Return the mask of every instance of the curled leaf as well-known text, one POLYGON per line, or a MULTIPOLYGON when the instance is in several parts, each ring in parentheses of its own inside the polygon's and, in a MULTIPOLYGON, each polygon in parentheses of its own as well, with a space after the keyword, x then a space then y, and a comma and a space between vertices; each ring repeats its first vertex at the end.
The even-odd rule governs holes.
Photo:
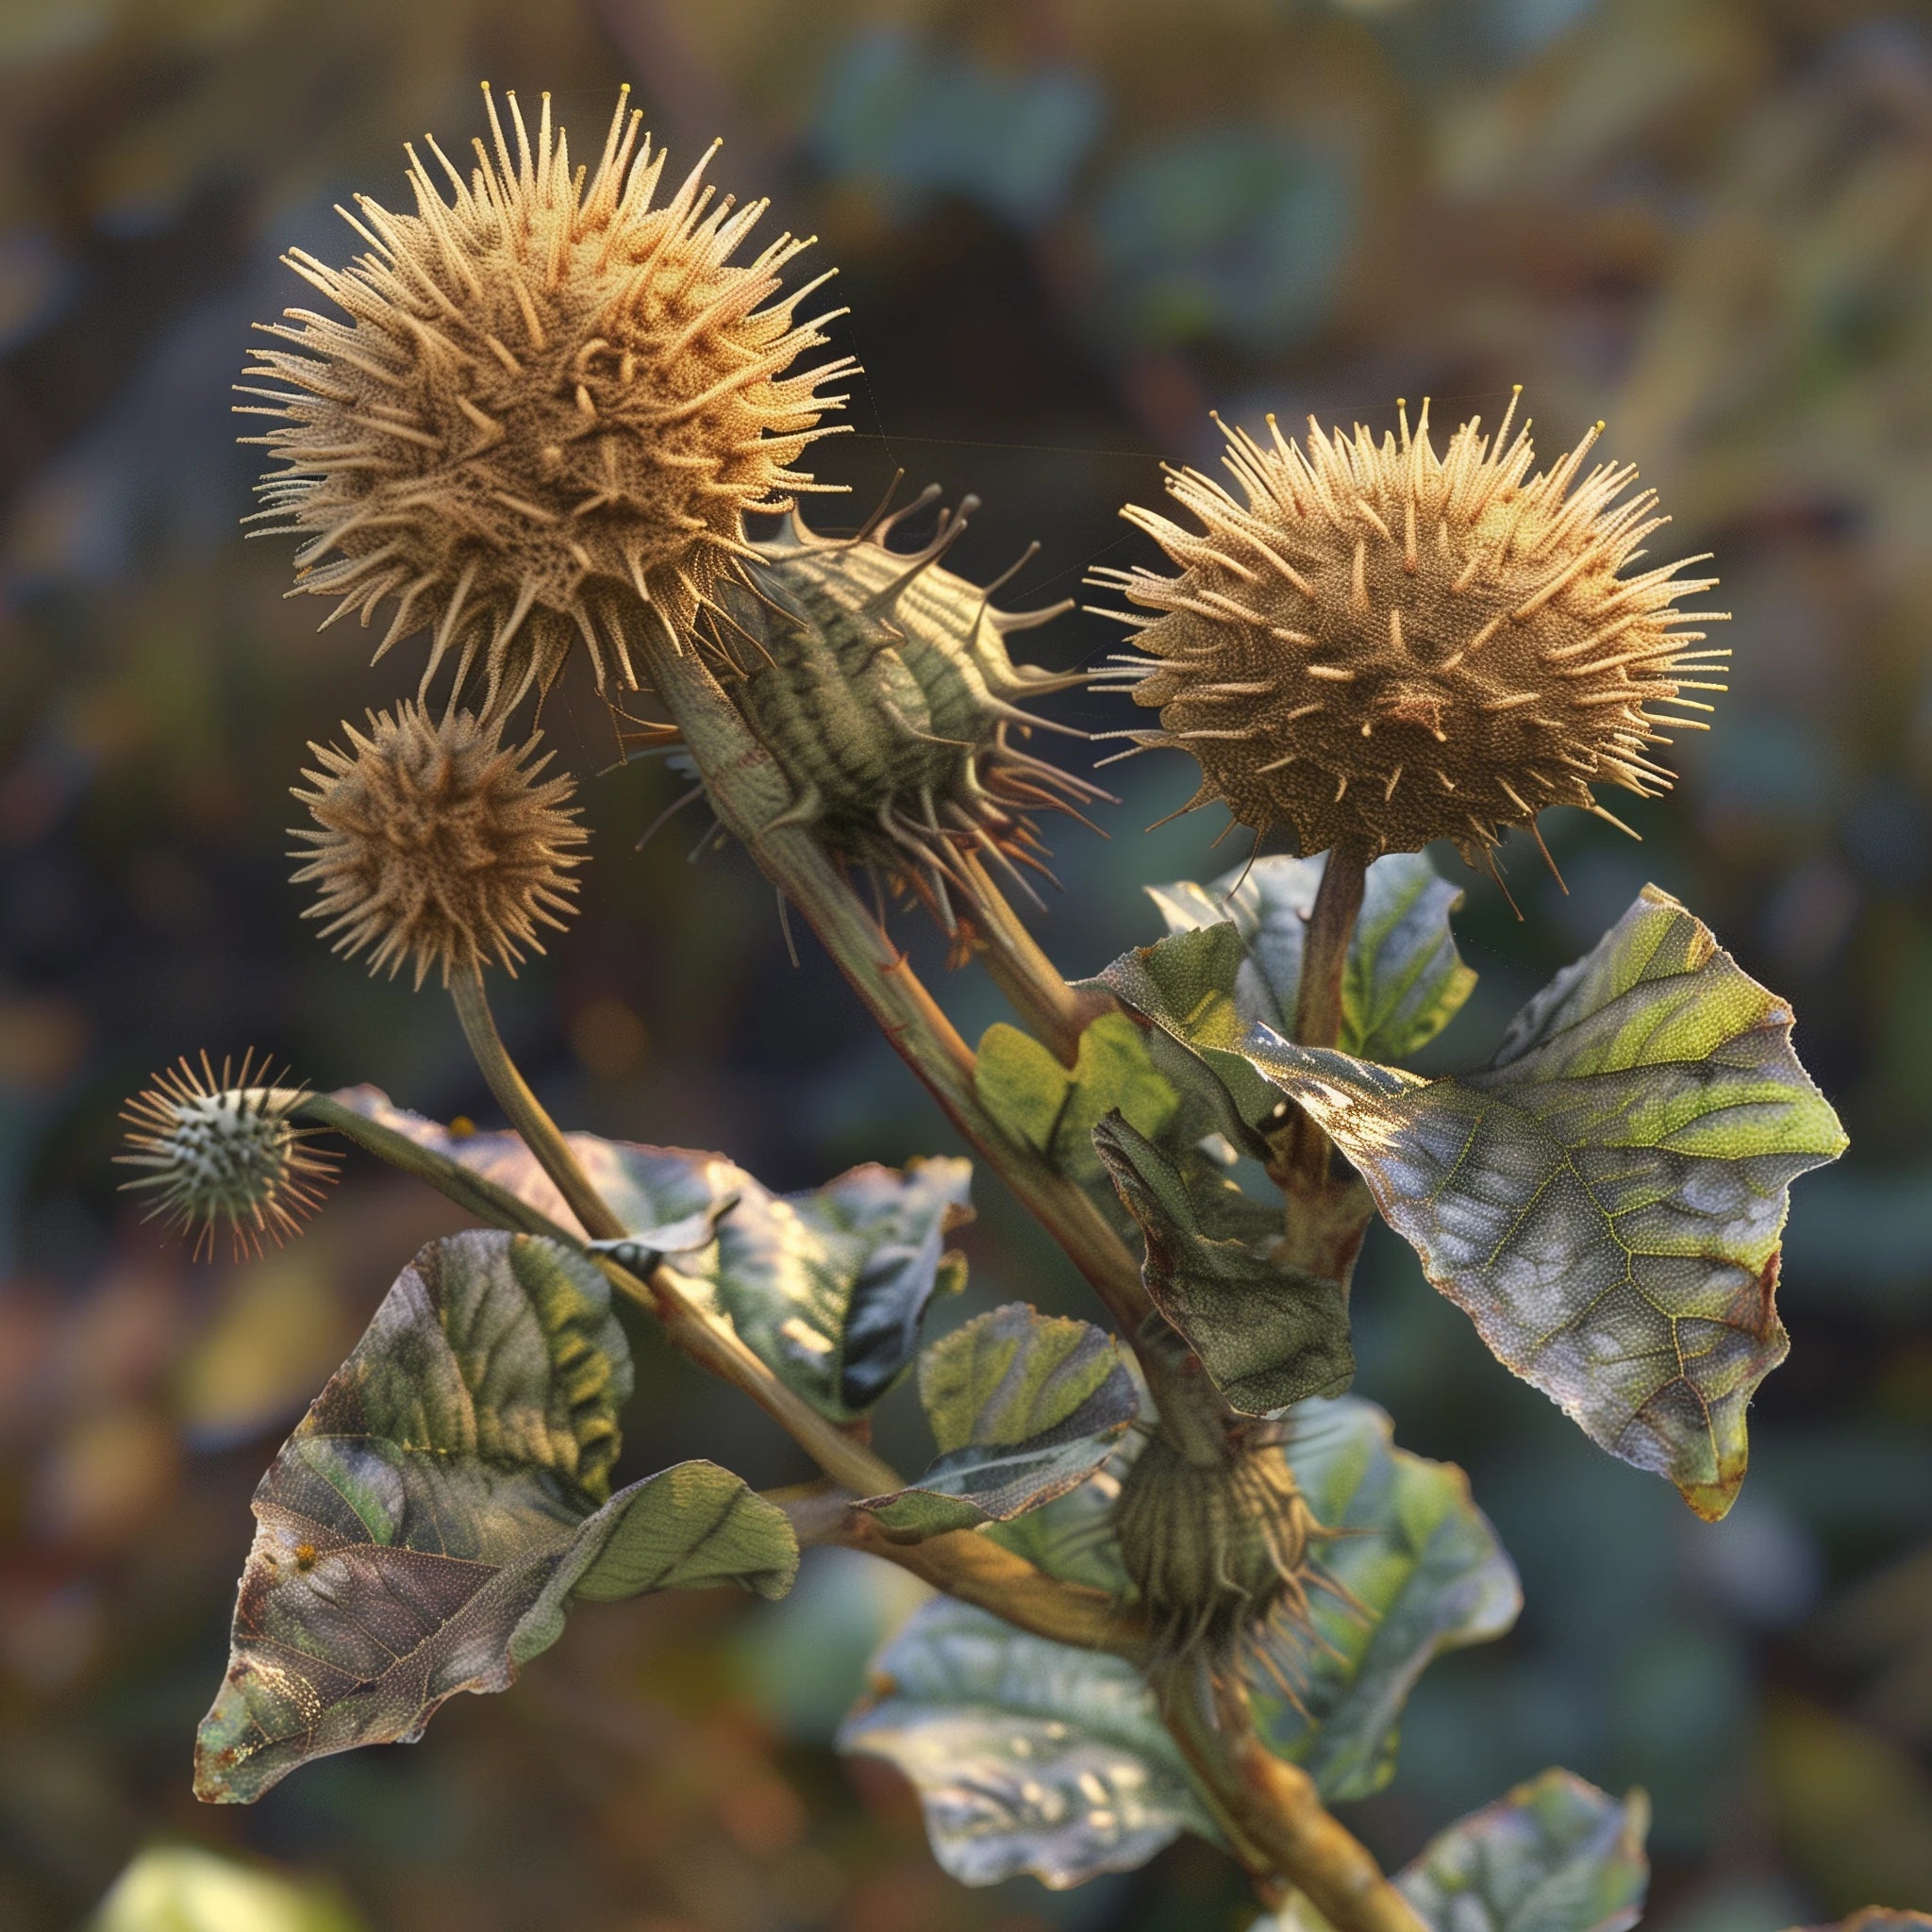
POLYGON ((1138 1394, 1112 1338, 1085 1322, 1041 1315, 1015 1303, 978 1317, 930 1346, 919 1360, 920 1392, 941 1454, 914 1486, 860 1503, 895 1535, 921 1538, 1018 1516, 1064 1494, 1092 1475, 1138 1412, 1138 1394))
POLYGON ((1142 1277, 1154 1304, 1198 1355, 1212 1380, 1235 1407, 1248 1413, 1267 1413, 1313 1395, 1337 1395, 1349 1386, 1355 1366, 1342 1285, 1269 1258, 1280 1237, 1279 1217, 1258 1208, 1231 1185, 1195 1162, 1192 1186, 1162 1152, 1116 1113, 1095 1127, 1092 1141, 1124 1207, 1141 1232, 1146 1251, 1142 1277))

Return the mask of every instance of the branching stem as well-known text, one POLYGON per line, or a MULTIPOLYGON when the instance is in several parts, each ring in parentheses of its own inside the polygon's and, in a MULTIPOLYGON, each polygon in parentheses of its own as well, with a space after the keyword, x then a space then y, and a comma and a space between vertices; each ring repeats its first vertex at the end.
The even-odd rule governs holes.
POLYGON ((974 1088, 974 1055, 904 957, 882 932, 848 881, 807 827, 788 819, 793 805, 791 786, 693 649, 681 649, 655 610, 647 609, 637 654, 647 662, 651 683, 683 735, 721 821, 812 927, 891 1044, 931 1092, 951 1122, 1060 1244, 1130 1342, 1152 1309, 1136 1261, 1086 1194, 1032 1150, 1015 1144, 982 1108, 974 1088))
MULTIPOLYGON (((260 1101, 310 1124, 337 1131, 394 1167, 423 1178, 476 1218, 508 1231, 541 1236, 587 1255, 619 1291, 658 1319, 670 1341, 697 1364, 741 1390, 798 1442, 830 1481, 793 1492, 805 1521, 800 1539, 870 1550, 960 1599, 995 1611, 1018 1627, 1072 1645, 1137 1657, 1146 1639, 1141 1620, 1101 1592, 1061 1582, 983 1538, 958 1532, 919 1544, 895 1544, 851 1501, 902 1488, 899 1473, 824 1417, 783 1383, 727 1324, 711 1314, 677 1270, 661 1261, 645 1279, 585 1246, 582 1238, 502 1187, 420 1141, 379 1123, 334 1095, 291 1090, 260 1090, 260 1101)), ((598 1198, 602 1219, 616 1219, 598 1198)))
MULTIPOLYGON (((1084 1192, 1032 1151, 1014 1144, 980 1106, 973 1084, 973 1056, 921 982, 876 925, 810 830, 795 820, 792 787, 692 648, 683 648, 656 609, 645 609, 640 648, 651 683, 691 752, 719 819, 810 924, 883 1031, 963 1135, 1056 1239, 1090 1282, 1124 1336, 1138 1346, 1152 1308, 1133 1257, 1084 1192)), ((1246 1723, 1201 1725, 1198 1691, 1157 1672, 1153 1680, 1164 1712, 1244 1864, 1306 1890, 1341 1932, 1422 1932, 1417 1920, 1362 1846, 1324 1808, 1307 1774, 1274 1757, 1246 1723)), ((895 1547, 870 1519, 853 1516, 837 1538, 913 1569, 941 1589, 1041 1635, 1146 1660, 1143 1635, 1123 1653, 1121 1607, 1098 1593, 1080 1610, 1065 1587, 1027 1566, 1006 1574, 1008 1552, 970 1532, 895 1547)), ((1365 881, 1361 858, 1332 855, 1311 922, 1302 994, 1313 1027, 1339 1032, 1342 971, 1365 881)), ((1008 910, 995 919, 989 962, 1021 1011, 1040 1024, 1063 1060, 1078 1037, 1065 985, 1008 910)), ((1158 1403, 1219 1401, 1211 1390, 1176 1389, 1161 1349, 1141 1351, 1158 1403)), ((1326 1188, 1326 1139, 1319 1151, 1321 1185, 1326 1188)))

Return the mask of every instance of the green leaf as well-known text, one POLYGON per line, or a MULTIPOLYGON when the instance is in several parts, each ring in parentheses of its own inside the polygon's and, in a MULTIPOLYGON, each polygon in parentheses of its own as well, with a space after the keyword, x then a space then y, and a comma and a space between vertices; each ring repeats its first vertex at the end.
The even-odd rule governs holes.
POLYGON ((1638 1922, 1649 1876, 1643 1846, 1650 1808, 1641 1791, 1634 1791, 1621 1803, 1571 1774, 1553 1768, 1438 1836, 1396 1881, 1428 1924, 1468 1932, 1622 1932, 1638 1922))
POLYGON ((667 1589, 699 1589, 733 1585, 773 1600, 790 1591, 799 1562, 799 1547, 784 1512, 750 1490, 741 1478, 709 1461, 690 1460, 627 1486, 584 1523, 513 1634, 510 1656, 518 1665, 548 1648, 559 1636, 570 1601, 617 1601, 667 1589))
POLYGON ((1280 1220, 1248 1200, 1236 1187, 1195 1162, 1196 1185, 1191 1190, 1178 1167, 1116 1114, 1094 1129, 1094 1146, 1145 1242, 1143 1279, 1155 1305, 1198 1355, 1211 1378, 1235 1407, 1252 1414, 1273 1411, 1312 1395, 1334 1395, 1347 1389, 1355 1368, 1344 1291, 1339 1283, 1270 1260, 1270 1252, 1280 1240, 1280 1220))
POLYGON ((1246 958, 1246 945, 1231 923, 1176 935, 1122 957, 1092 980, 1074 984, 1104 989, 1150 1021, 1170 1045, 1163 1058, 1157 1044, 1149 1052, 1175 1081, 1184 1080, 1189 1058, 1201 1063, 1214 1078, 1217 1120, 1229 1138, 1251 1153, 1266 1154, 1265 1133, 1287 1116, 1278 1091, 1250 1065, 1243 1050, 1253 1024, 1238 1005, 1234 990, 1246 958))
MULTIPOLYGON (((1570 1773, 1553 1768, 1441 1834, 1394 1880, 1430 1932, 1624 1932, 1638 1922, 1649 1876, 1643 1846, 1650 1808, 1642 1791, 1634 1791, 1621 1803, 1570 1773)), ((1259 1921, 1253 1932, 1328 1932, 1327 1923, 1301 1900, 1281 1916, 1259 1921)))
MULTIPOLYGON (((610 1141, 577 1133, 567 1138, 591 1182, 641 1244, 668 1251, 677 1273, 789 1386, 834 1421, 853 1421, 874 1407, 912 1362, 924 1316, 934 1293, 964 1286, 964 1260, 947 1252, 947 1238, 969 1220, 970 1162, 942 1157, 910 1163, 903 1173, 877 1165, 858 1166, 815 1191, 778 1197, 724 1156, 610 1141)), ((552 1184, 514 1133, 453 1136, 436 1124, 394 1108, 375 1089, 361 1088, 337 1097, 500 1184, 568 1228, 577 1225, 552 1184)))
POLYGON ((328 1886, 296 1879, 190 1844, 151 1844, 138 1854, 123 1871, 84 1927, 84 1932, 360 1932, 361 1922, 328 1886))
POLYGON ((1365 1176, 1386 1220, 1417 1248, 1431 1281, 1470 1314, 1497 1358, 1554 1398, 1602 1446, 1634 1465, 1670 1476, 1697 1513, 1714 1521, 1728 1509, 1745 1473, 1747 1401, 1788 1347, 1773 1304, 1790 1180, 1843 1151, 1843 1130, 1790 1049, 1790 1010, 1743 974, 1701 924, 1666 894, 1648 887, 1614 929, 1519 1012, 1491 1065, 1474 1075, 1432 1081, 1334 1053, 1301 1048, 1256 1028, 1246 1058, 1309 1111, 1365 1176))
POLYGON ((914 1486, 860 1503, 895 1535, 921 1538, 1015 1517, 1066 1493, 1091 1476, 1139 1411, 1138 1393, 1112 1338, 1082 1321, 1043 1316, 1016 1303, 981 1315, 926 1349, 918 1370, 922 1398, 941 1454, 914 1486))
MULTIPOLYGON (((1028 1870, 1056 1885, 1139 1862, 1183 1827, 1211 1836, 1194 1806, 1174 1747, 1139 1674, 1122 1661, 1019 1635, 979 1611, 941 1602, 922 1610, 875 1661, 885 1685, 848 1720, 842 1745, 891 1757, 920 1789, 936 1854, 953 1874, 978 1884, 1028 1870), (1094 1807, 1110 1822, 1108 1833, 1095 1831, 1094 1807), (1081 1785, 1081 1771, 1092 1769, 1100 1784, 1081 1785)), ((1368 1796, 1393 1774, 1399 1710, 1417 1676, 1439 1651, 1501 1635, 1521 1607, 1515 1574, 1457 1470, 1394 1449, 1388 1417, 1372 1404, 1350 1397, 1296 1407, 1285 1453, 1318 1518, 1348 1535, 1316 1545, 1317 1563, 1356 1603, 1316 1586, 1309 1594, 1320 1644, 1275 1630, 1248 1673, 1264 1735, 1273 1747, 1307 1766, 1327 1802, 1368 1796), (1295 1683, 1309 1718, 1302 1720, 1273 1680, 1276 1670, 1295 1683)), ((1061 1579, 1123 1596, 1129 1587, 1108 1523, 1120 1485, 1110 1467, 1058 1500, 982 1533, 1061 1579)))
POLYGON ((1104 1177, 1091 1143, 1094 1126, 1109 1112, 1118 1110, 1143 1133, 1158 1140, 1177 1113, 1180 1097, 1154 1065, 1143 1032, 1125 1015, 1112 1011, 1092 1022, 1080 1037, 1074 1067, 1070 1071, 1032 1037, 1002 1022, 989 1028, 980 1041, 974 1074, 976 1092, 986 1109, 1015 1140, 1046 1157, 1063 1174, 1091 1183, 1104 1177))
POLYGON ((1523 1602, 1516 1574, 1459 1468, 1397 1449, 1387 1412, 1363 1400, 1307 1402, 1291 1412, 1286 1455, 1317 1522, 1343 1535, 1315 1543, 1310 1554, 1319 1573, 1346 1595, 1316 1585, 1308 1593, 1317 1644, 1278 1624, 1270 1626, 1265 1644, 1270 1663, 1286 1677, 1307 1713, 1297 1709, 1258 1658, 1248 1674, 1259 1727, 1273 1750, 1307 1769, 1328 1803, 1364 1798, 1386 1786, 1396 1771, 1399 1712, 1424 1670, 1441 1652, 1497 1638, 1512 1626, 1523 1602))
POLYGON ((935 1856, 950 1875, 968 1885, 988 1885, 1025 1873, 1055 1888, 1072 1886, 1104 1872, 1136 1869, 1185 1829, 1214 1836, 1139 1672, 1122 1659, 1026 1635, 976 1608, 941 1597, 923 1606, 874 1661, 872 1692, 845 1720, 839 1747, 893 1762, 919 1790, 935 1856))
MULTIPOLYGON (((1464 1005, 1476 976, 1459 958, 1449 923, 1465 894, 1441 879, 1424 855, 1402 853, 1378 859, 1367 871, 1364 902, 1352 940, 1343 979, 1341 1049, 1365 1058, 1399 1061, 1433 1038, 1464 1005)), ((1241 1019, 1292 1037, 1306 928, 1326 859, 1270 856, 1208 885, 1181 882, 1146 889, 1174 935, 1231 923, 1241 943, 1236 974, 1228 988, 1241 1019)))
POLYGON ((228 1674, 197 1738, 196 1793, 207 1801, 250 1802, 308 1758, 370 1743, 415 1740, 447 1696, 506 1690, 519 1666, 556 1640, 568 1600, 730 1582, 774 1596, 789 1587, 798 1552, 785 1516, 714 1465, 690 1462, 608 1495, 619 1444, 617 1411, 631 1390, 631 1359, 601 1272, 567 1248, 539 1238, 481 1229, 428 1244, 396 1281, 362 1338, 271 1465, 253 1499, 258 1527, 239 1588, 228 1674))

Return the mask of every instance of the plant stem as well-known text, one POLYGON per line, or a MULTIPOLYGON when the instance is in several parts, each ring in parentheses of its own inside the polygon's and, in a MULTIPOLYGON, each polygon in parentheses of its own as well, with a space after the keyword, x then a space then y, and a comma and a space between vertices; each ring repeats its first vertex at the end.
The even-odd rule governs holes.
POLYGON ((1132 1255, 1086 1194, 1032 1150, 1014 1143, 981 1108, 974 1085, 974 1055, 808 827, 789 818, 794 803, 791 783, 740 715, 694 649, 681 648, 656 609, 641 606, 646 621, 639 648, 657 693, 678 727, 721 821, 813 928, 894 1048, 927 1088, 955 1126, 1058 1241, 1131 1343, 1152 1308, 1132 1255))
MULTIPOLYGON (((792 787, 693 649, 682 649, 660 613, 645 606, 641 648, 653 688, 676 725, 723 824, 808 920, 886 1035, 958 1129, 1064 1248, 1136 1349, 1153 1309, 1131 1254, 1087 1196, 1037 1155, 1013 1143, 981 1108, 973 1085, 973 1057, 902 956, 891 947, 810 831, 795 818, 792 787)), ((1241 1738, 1208 1745, 1191 1731, 1182 1742, 1243 1850, 1309 1894, 1341 1932, 1421 1932, 1418 1924, 1362 1847, 1324 1809, 1307 1775, 1273 1758, 1249 1727, 1241 1738)), ((969 1534, 894 1547, 870 1521, 849 1527, 847 1540, 925 1575, 940 1588, 1056 1640, 1114 1650, 1109 1635, 1121 1627, 1119 1607, 1101 1596, 1081 1619, 1063 1624, 1068 1589, 1024 1566, 1039 1583, 1008 1574, 999 1546, 969 1534), (1033 1593, 1044 1585, 1047 1615, 1033 1623, 1033 1593)), ((1341 970, 1363 884, 1363 865, 1354 861, 1354 902, 1343 905, 1349 868, 1330 861, 1341 875, 1319 896, 1305 968, 1333 979, 1329 996, 1339 1027, 1341 970)), ((1001 942, 1000 968, 1064 1037, 1070 1020, 1024 948, 1001 942)), ((1212 1391, 1171 1391, 1161 1350, 1141 1353, 1157 1398, 1202 1401, 1212 1391)), ((1166 1716, 1171 1727, 1187 1722, 1177 1708, 1166 1716)))
POLYGON ((895 1543, 868 1514, 853 1510, 830 1541, 883 1557, 917 1575, 947 1594, 983 1608, 1028 1633, 1080 1648, 1104 1652, 1141 1664, 1149 1654, 1149 1632, 1141 1616, 1101 1591, 1055 1579, 1001 1545, 973 1531, 957 1531, 917 1542, 895 1543))
POLYGON ((1185 1663, 1158 1672, 1154 1680, 1162 1713, 1191 1769, 1245 1841, 1277 1875, 1304 1893, 1338 1932, 1427 1932, 1407 1901, 1383 1875, 1373 1856, 1324 1806, 1307 1773, 1273 1754, 1255 1733, 1244 1690, 1224 1687, 1215 1701, 1212 1720, 1205 1708, 1197 1668, 1185 1663))
MULTIPOLYGON (((1287 1208, 1281 1261, 1347 1285, 1372 1210, 1370 1196, 1359 1182, 1334 1177, 1329 1139, 1306 1110, 1296 1107, 1284 1131, 1274 1138, 1275 1155, 1268 1170, 1284 1192, 1287 1208)), ((1340 1041, 1343 1013, 1343 990, 1349 951, 1365 893, 1366 863, 1359 851, 1339 846, 1329 853, 1305 933, 1293 1036, 1300 1044, 1332 1048, 1340 1041)))
MULTIPOLYGON (((812 1490, 813 1540, 870 1550, 966 1601, 977 1603, 1039 1636, 1132 1657, 1146 1635, 1140 1620, 1100 1592, 1061 1582, 986 1540, 962 1531, 916 1545, 892 1544, 872 1519, 850 1508, 853 1497, 889 1492, 904 1486, 899 1474, 784 1385, 727 1324, 708 1311, 681 1274, 662 1261, 643 1279, 606 1255, 586 1251, 582 1240, 508 1191, 421 1141, 378 1123, 335 1095, 294 1090, 262 1090, 256 1095, 263 1104, 343 1135, 385 1161, 427 1181, 466 1211, 505 1230, 547 1238, 586 1256, 623 1294, 657 1318, 672 1344, 706 1370, 743 1391, 805 1450, 832 1482, 812 1490)), ((603 1217, 615 1220, 599 1199, 603 1217)))
POLYGON ((989 974, 1017 1013, 1063 1064, 1072 1067, 1075 1062, 1080 1036, 1095 1017, 1118 1005, 1108 993, 1076 993, 1050 960, 975 855, 964 854, 961 867, 974 881, 975 895, 973 923, 981 943, 980 958, 989 974))
POLYGON ((1332 1047, 1339 1041, 1341 1027, 1343 981, 1351 941, 1365 895, 1366 862, 1359 851, 1339 845, 1329 853, 1306 929, 1295 1020, 1295 1040, 1303 1045, 1332 1047))
POLYGON ((464 1034, 478 1067, 498 1104, 590 1236, 598 1240, 620 1239, 628 1232, 592 1187, 564 1138, 524 1078, 504 1045, 491 1011, 480 968, 474 961, 453 974, 448 988, 464 1034))

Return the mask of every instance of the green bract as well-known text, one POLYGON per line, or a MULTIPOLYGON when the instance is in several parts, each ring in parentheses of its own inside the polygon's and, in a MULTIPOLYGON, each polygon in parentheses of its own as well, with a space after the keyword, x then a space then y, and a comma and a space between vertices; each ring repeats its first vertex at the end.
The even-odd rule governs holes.
POLYGON ((428 1244, 396 1281, 362 1339, 267 1471, 253 1499, 258 1526, 238 1592, 229 1672, 197 1738, 196 1792, 205 1799, 250 1803, 303 1761, 365 1744, 414 1740, 449 1695, 507 1689, 521 1665, 556 1641, 573 1597, 609 1600, 660 1589, 735 1583, 771 1597, 789 1590, 799 1554, 787 1518, 717 1465, 690 1461, 608 1495, 618 1445, 617 1411, 631 1391, 631 1359, 601 1272, 553 1241, 479 1230, 428 1244))
POLYGON ((1367 1178, 1385 1219, 1415 1246, 1432 1281, 1468 1312, 1498 1358, 1556 1399, 1599 1444, 1630 1463, 1669 1475, 1701 1516, 1721 1518, 1734 1498, 1746 1468, 1745 1409, 1754 1390, 1788 1347, 1773 1304, 1790 1181, 1841 1153, 1846 1140, 1835 1115, 1790 1050, 1790 1010, 1741 972, 1700 923, 1657 888, 1647 888, 1617 925, 1520 1012, 1488 1068, 1435 1082, 1334 1052, 1302 1048, 1257 1027, 1244 1043, 1244 1058, 1313 1115, 1367 1178))
POLYGON ((1280 1240, 1280 1217, 1197 1162, 1193 1188, 1162 1151, 1116 1113, 1100 1122, 1091 1139, 1123 1203, 1142 1233, 1145 1254, 1143 1280, 1156 1306, 1196 1353, 1218 1388, 1237 1408, 1249 1413, 1272 1412, 1308 1396, 1340 1394, 1352 1381, 1355 1366, 1344 1291, 1340 1284, 1269 1258, 1280 1240))
POLYGON ((1110 1112, 1118 1111, 1140 1131, 1158 1140, 1174 1118, 1180 1102, 1173 1086, 1155 1069, 1142 1031, 1124 1014, 1108 1013, 1093 1021, 1080 1035, 1074 1067, 1070 1071, 1030 1036, 1003 1022, 989 1028, 979 1043, 974 1069, 975 1091, 987 1112, 1019 1142, 1048 1158, 1063 1173, 1087 1183, 1101 1180, 1104 1172, 1093 1144, 1094 1128, 1110 1112))

